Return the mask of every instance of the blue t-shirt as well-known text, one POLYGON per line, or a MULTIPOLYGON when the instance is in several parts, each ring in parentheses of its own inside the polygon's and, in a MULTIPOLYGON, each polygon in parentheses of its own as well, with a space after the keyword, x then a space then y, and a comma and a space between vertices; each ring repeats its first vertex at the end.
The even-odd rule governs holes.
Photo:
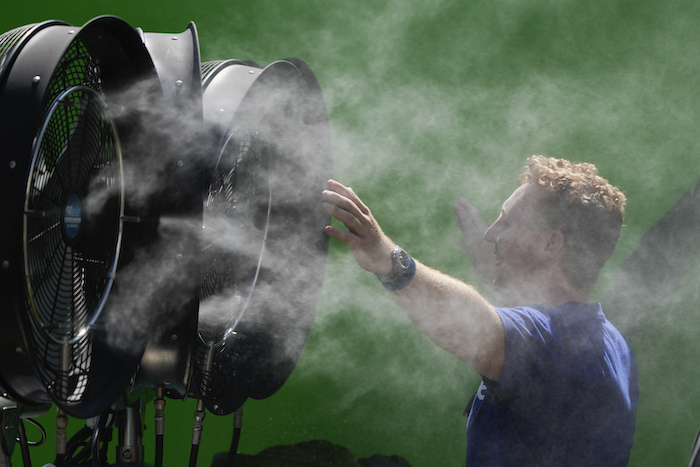
POLYGON ((569 303, 559 307, 540 306, 496 309, 502 320, 505 332, 505 360, 499 380, 495 383, 484 378, 474 400, 467 426, 467 466, 531 466, 536 465, 559 466, 627 466, 634 434, 638 393, 638 378, 636 362, 632 352, 622 335, 605 317, 599 304, 569 303))

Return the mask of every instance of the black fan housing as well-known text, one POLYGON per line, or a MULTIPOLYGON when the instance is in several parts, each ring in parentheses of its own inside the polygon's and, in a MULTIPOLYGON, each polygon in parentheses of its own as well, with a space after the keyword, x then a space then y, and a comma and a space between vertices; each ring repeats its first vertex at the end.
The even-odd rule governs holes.
POLYGON ((208 183, 204 212, 205 274, 201 293, 199 329, 200 344, 195 355, 195 379, 198 395, 214 414, 227 414, 238 408, 248 397, 265 398, 277 391, 288 378, 301 352, 313 320, 324 272, 328 241, 323 228, 330 220, 318 207, 318 197, 331 171, 330 133, 327 114, 317 80, 307 65, 296 58, 274 62, 263 69, 254 63, 235 60, 204 63, 203 68, 203 87, 204 119, 217 143, 211 165, 205 172, 208 183))
MULTIPOLYGON (((130 157, 123 144, 136 131, 124 111, 138 94, 146 101, 160 90, 153 64, 138 34, 122 20, 107 16, 94 19, 80 28, 54 21, 28 26, 2 36, 13 39, 13 45, 4 51, 0 79, 0 133, 4 144, 0 160, 0 210, 5 221, 0 234, 0 294, 2 298, 0 336, 0 382, 13 398, 26 403, 54 402, 68 413, 78 417, 90 417, 107 409, 128 387, 144 350, 138 346, 114 346, 115 330, 108 327, 120 311, 112 308, 113 297, 121 293, 114 278, 133 244, 123 223, 129 211, 125 193, 128 175, 124 169, 130 157)), ((120 331, 139 325, 132 323, 122 327, 120 331)))

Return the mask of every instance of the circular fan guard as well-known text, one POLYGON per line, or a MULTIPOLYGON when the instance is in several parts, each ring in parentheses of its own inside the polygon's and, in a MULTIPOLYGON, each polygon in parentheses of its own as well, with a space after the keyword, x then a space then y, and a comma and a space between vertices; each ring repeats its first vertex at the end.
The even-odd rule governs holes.
POLYGON ((215 158, 204 218, 207 268, 201 290, 199 334, 201 342, 195 352, 194 381, 200 398, 211 412, 221 415, 233 412, 249 397, 265 398, 277 391, 288 377, 296 363, 313 320, 323 275, 328 241, 323 229, 329 220, 317 207, 317 197, 330 173, 330 150, 327 114, 314 76, 303 62, 291 59, 274 63, 263 69, 252 63, 235 60, 203 63, 202 68, 205 122, 224 137, 215 158))
MULTIPOLYGON (((53 101, 39 134, 28 179, 24 221, 24 242, 25 273, 40 377, 54 397, 67 403, 81 400, 87 388, 89 379, 101 377, 92 370, 92 337, 89 332, 97 322, 112 287, 121 245, 124 202, 121 150, 115 124, 107 113, 102 97, 92 88, 81 85, 66 89, 53 101)), ((71 60, 68 69, 72 69, 76 61, 71 60)))
MULTIPOLYGON (((221 362, 227 362, 224 347, 229 340, 236 340, 238 326, 251 303, 260 274, 268 232, 273 195, 270 177, 273 162, 271 148, 259 130, 248 122, 239 122, 228 135, 220 152, 204 204, 205 253, 211 260, 208 268, 205 272, 200 291, 200 308, 198 328, 201 345, 196 348, 195 359, 198 370, 196 380, 203 397, 224 393, 235 399, 234 406, 242 405, 250 391, 251 373, 255 371, 250 364, 251 354, 240 349, 253 341, 240 343, 234 354, 235 366, 247 368, 247 374, 221 362)), ((210 406, 214 414, 222 410, 217 400, 210 406)))
POLYGON ((0 256, 5 266, 0 271, 1 314, 11 329, 0 330, 0 381, 12 398, 27 404, 53 401, 69 415, 85 418, 104 412, 123 394, 134 377, 143 348, 114 346, 115 326, 108 326, 120 311, 111 303, 127 301, 115 280, 115 273, 133 258, 139 234, 128 233, 122 221, 129 216, 124 164, 137 159, 132 142, 140 133, 133 123, 141 114, 122 115, 128 103, 148 98, 145 89, 157 89, 157 77, 146 48, 133 28, 116 17, 99 17, 78 28, 60 22, 48 22, 7 33, 15 42, 1 60, 0 103, 0 136, 7 145, 0 158, 12 170, 0 172, 0 210, 8 225, 0 233, 0 256), (123 152, 127 140, 130 156, 123 152))
POLYGON ((241 124, 229 134, 220 153, 204 205, 205 252, 213 258, 204 276, 200 294, 201 300, 199 330, 201 338, 206 345, 219 345, 234 333, 251 299, 252 293, 258 278, 266 240, 272 199, 272 191, 269 175, 272 164, 270 149, 260 133, 241 124), (227 313, 220 313, 220 305, 228 309, 227 313))

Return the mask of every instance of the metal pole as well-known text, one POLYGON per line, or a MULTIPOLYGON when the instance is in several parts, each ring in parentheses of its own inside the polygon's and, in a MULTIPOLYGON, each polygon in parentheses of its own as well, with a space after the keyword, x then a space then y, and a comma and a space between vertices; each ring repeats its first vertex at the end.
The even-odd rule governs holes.
POLYGON ((117 421, 119 429, 119 444, 117 447, 117 466, 130 466, 141 465, 143 461, 142 432, 141 427, 140 406, 141 400, 138 400, 121 410, 117 416, 117 421))

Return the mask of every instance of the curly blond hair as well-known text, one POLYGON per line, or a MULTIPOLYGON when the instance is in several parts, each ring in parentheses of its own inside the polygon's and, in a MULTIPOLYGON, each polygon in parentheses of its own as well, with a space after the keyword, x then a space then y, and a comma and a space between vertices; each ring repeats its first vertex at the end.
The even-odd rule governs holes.
POLYGON ((612 254, 619 238, 624 218, 626 199, 625 195, 597 173, 597 169, 593 164, 585 163, 575 164, 567 160, 534 155, 528 158, 525 171, 520 178, 520 184, 533 183, 542 188, 544 193, 539 202, 541 228, 558 229, 563 233, 565 245, 565 263, 571 279, 592 289, 598 277, 599 271, 612 254))

